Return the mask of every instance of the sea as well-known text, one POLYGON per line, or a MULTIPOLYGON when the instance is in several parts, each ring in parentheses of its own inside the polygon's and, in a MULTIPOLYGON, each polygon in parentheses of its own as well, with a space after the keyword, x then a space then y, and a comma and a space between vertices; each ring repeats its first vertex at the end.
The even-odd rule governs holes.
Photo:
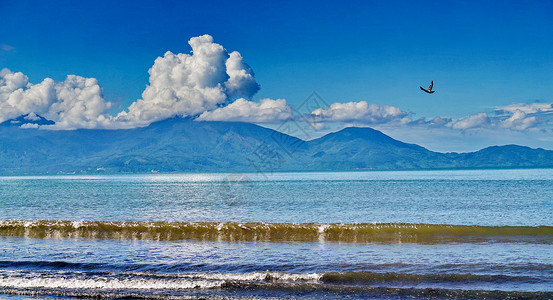
POLYGON ((136 299, 553 299, 553 169, 503 169, 499 170, 456 170, 208 174, 204 173, 176 174, 20 176, 0 177, 0 299, 71 299, 75 298, 136 299))

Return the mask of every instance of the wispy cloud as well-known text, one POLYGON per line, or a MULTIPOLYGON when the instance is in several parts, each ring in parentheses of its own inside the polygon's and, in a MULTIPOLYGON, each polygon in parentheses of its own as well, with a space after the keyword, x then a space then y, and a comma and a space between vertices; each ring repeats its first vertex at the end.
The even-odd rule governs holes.
POLYGON ((357 102, 337 103, 332 104, 327 108, 319 108, 313 111, 311 114, 317 122, 361 122, 367 124, 400 123, 407 121, 406 117, 408 114, 397 107, 393 106, 373 104, 370 104, 366 101, 361 101, 357 102))
POLYGON ((2 51, 10 52, 15 50, 16 48, 13 46, 6 44, 0 44, 0 49, 4 50, 2 51))
POLYGON ((519 111, 523 112, 527 114, 540 113, 553 113, 553 103, 543 103, 535 102, 533 103, 518 103, 505 106, 498 106, 494 109, 497 114, 512 113, 519 111))

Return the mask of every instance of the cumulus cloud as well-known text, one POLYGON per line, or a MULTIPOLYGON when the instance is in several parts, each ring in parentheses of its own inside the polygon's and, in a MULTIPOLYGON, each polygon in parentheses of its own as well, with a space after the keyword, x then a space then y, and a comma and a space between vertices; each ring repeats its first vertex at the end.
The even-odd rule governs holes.
POLYGON ((282 99, 273 100, 269 99, 263 99, 258 103, 241 98, 224 107, 202 113, 196 120, 201 121, 233 121, 259 123, 274 123, 292 118, 291 108, 286 104, 286 100, 282 99))
POLYGON ((0 73, 0 122, 24 115, 31 119, 38 118, 37 114, 55 122, 55 125, 47 125, 53 129, 95 128, 108 126, 112 116, 105 114, 111 104, 105 101, 102 95, 102 91, 96 79, 70 75, 62 82, 56 82, 49 78, 44 79, 41 83, 33 84, 28 81, 28 77, 20 72, 13 72, 8 69, 2 69, 0 73))
POLYGON ((203 118, 222 118, 226 115, 235 120, 277 120, 285 117, 289 109, 284 100, 265 100, 260 103, 251 102, 243 98, 250 98, 261 88, 255 79, 253 71, 244 61, 239 52, 234 51, 229 54, 221 45, 214 43, 212 36, 205 35, 191 38, 189 44, 193 50, 191 54, 175 54, 169 51, 162 57, 157 58, 149 71, 149 83, 142 94, 142 98, 132 103, 127 110, 113 116, 106 113, 112 105, 103 98, 102 91, 96 79, 70 75, 62 82, 56 82, 48 77, 38 84, 32 84, 24 74, 4 69, 0 72, 0 122, 24 115, 34 116, 39 115, 55 122, 55 125, 43 125, 42 128, 57 129, 96 128, 128 128, 148 125, 152 122, 176 116, 197 116, 209 111, 203 118), (224 110, 219 110, 229 103, 234 104, 224 110), (235 104, 231 102, 238 98, 242 99, 235 104), (239 116, 240 111, 246 114, 239 116))
POLYGON ((538 121, 535 116, 529 116, 524 112, 520 110, 516 110, 510 117, 506 119, 499 122, 499 127, 505 128, 522 131, 527 129, 535 125, 538 121))
POLYGON ((336 103, 331 104, 327 109, 319 108, 315 110, 310 114, 318 121, 321 122, 360 122, 366 124, 379 124, 395 122, 402 122, 407 115, 407 113, 402 111, 398 107, 385 105, 369 104, 365 101, 360 101, 358 102, 336 103))
POLYGON ((229 77, 225 84, 227 90, 227 94, 233 97, 242 97, 251 98, 260 89, 260 85, 255 81, 253 70, 244 62, 240 53, 234 50, 229 56, 225 64, 229 77))
POLYGON ((495 111, 497 122, 497 127, 518 131, 525 131, 530 128, 536 127, 543 123, 545 125, 553 123, 553 103, 536 103, 519 103, 503 106, 495 107, 494 111, 495 111))
POLYGON ((477 114, 466 117, 456 120, 451 123, 451 127, 454 129, 467 130, 465 129, 486 127, 490 122, 490 120, 487 114, 487 113, 482 112, 477 114))
POLYGON ((20 126, 20 128, 24 129, 39 128, 39 125, 34 123, 25 123, 20 126))
MULTIPOLYGON (((152 122, 176 116, 195 117, 197 121, 234 121, 260 123, 272 123, 288 120, 292 118, 306 119, 294 112, 284 99, 263 99, 258 102, 251 101, 251 97, 257 93, 260 88, 253 71, 245 62, 241 54, 236 51, 229 53, 223 46, 216 43, 209 34, 190 38, 188 43, 192 50, 189 54, 166 52, 162 57, 158 57, 149 71, 149 83, 138 100, 134 102, 125 110, 113 116, 107 113, 112 104, 102 96, 102 90, 96 79, 70 75, 61 83, 49 78, 35 84, 29 82, 28 77, 21 73, 4 69, 0 71, 0 122, 24 116, 23 126, 27 128, 65 129, 88 128, 129 128, 148 125, 152 122), (31 122, 40 121, 39 115, 56 123, 52 125, 38 125, 31 122)), ((408 113, 395 106, 370 104, 366 101, 334 103, 327 107, 313 110, 309 115, 309 127, 315 130, 321 130, 335 126, 349 125, 400 128, 407 126, 420 129, 438 129, 455 130, 460 132, 483 129, 492 130, 505 130, 516 133, 545 128, 553 123, 553 103, 519 103, 495 107, 490 111, 459 118, 443 117, 411 119, 408 113)))
POLYGON ((255 80, 253 71, 243 60, 241 54, 235 51, 230 54, 220 45, 213 42, 213 38, 209 34, 189 39, 189 44, 192 49, 192 54, 175 54, 168 52, 162 57, 157 58, 149 71, 149 83, 142 95, 142 99, 137 100, 127 110, 116 115, 116 121, 140 125, 146 125, 152 122, 175 116, 191 116, 198 115, 207 111, 214 110, 233 99, 240 97, 248 98, 254 95, 260 88, 255 80))

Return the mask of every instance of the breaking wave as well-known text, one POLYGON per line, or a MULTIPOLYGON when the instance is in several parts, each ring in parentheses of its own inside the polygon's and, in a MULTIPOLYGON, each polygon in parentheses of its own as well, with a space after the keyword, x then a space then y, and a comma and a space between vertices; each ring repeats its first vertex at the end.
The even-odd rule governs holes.
POLYGON ((233 241, 266 241, 270 242, 287 241, 317 242, 321 241, 393 243, 403 242, 410 243, 448 243, 463 242, 467 243, 488 241, 499 242, 519 242, 553 244, 553 226, 482 226, 433 224, 387 223, 331 224, 309 223, 246 223, 228 222, 224 223, 210 222, 187 223, 179 222, 116 222, 94 221, 60 221, 54 220, 28 221, 10 220, 0 222, 0 236, 61 239, 68 238, 115 239, 150 240, 166 241, 191 239, 200 240, 233 241))
POLYGON ((315 274, 311 273, 257 272, 249 273, 208 273, 174 274, 122 273, 97 273, 91 276, 85 273, 61 274, 46 274, 14 271, 0 274, 0 293, 7 294, 34 295, 54 295, 76 297, 115 298, 184 298, 200 296, 204 298, 219 297, 254 297, 301 298, 326 298, 330 296, 351 297, 408 297, 484 298, 489 299, 522 298, 535 299, 553 297, 553 292, 543 291, 526 292, 503 290, 487 290, 426 287, 424 283, 432 285, 435 281, 444 284, 452 283, 465 284, 468 282, 489 284, 510 281, 520 283, 536 283, 537 278, 512 277, 500 275, 494 276, 470 274, 415 274, 360 272, 315 274))

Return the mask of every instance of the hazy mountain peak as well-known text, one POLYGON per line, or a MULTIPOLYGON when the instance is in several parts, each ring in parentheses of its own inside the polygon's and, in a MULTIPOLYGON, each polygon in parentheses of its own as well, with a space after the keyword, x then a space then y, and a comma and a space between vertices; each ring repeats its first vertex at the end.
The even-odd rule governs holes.
POLYGON ((18 117, 13 119, 8 120, 0 124, 0 126, 9 127, 32 128, 37 128, 42 125, 52 125, 56 123, 54 122, 34 113, 30 113, 18 117))

